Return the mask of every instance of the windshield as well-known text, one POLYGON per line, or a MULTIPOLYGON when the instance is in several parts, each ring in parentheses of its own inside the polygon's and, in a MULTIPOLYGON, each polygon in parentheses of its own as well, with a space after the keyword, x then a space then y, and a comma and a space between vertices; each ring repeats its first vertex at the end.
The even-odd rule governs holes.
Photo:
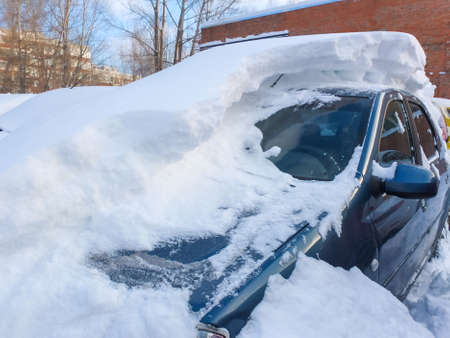
POLYGON ((371 99, 364 97, 339 96, 332 102, 327 103, 318 101, 312 103, 295 105, 282 109, 271 116, 267 119, 256 124, 263 134, 261 145, 264 151, 277 147, 281 148, 279 153, 275 152, 276 156, 269 157, 271 161, 282 171, 290 174, 298 179, 309 180, 331 180, 346 167, 356 146, 361 145, 366 131, 368 118, 372 103, 371 99))

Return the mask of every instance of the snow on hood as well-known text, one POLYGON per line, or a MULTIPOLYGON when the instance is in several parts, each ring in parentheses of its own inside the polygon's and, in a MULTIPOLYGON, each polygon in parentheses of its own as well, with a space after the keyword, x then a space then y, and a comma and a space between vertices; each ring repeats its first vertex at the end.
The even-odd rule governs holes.
POLYGON ((197 238, 218 235, 227 235, 230 243, 208 261, 218 276, 237 260, 243 261, 234 278, 218 287, 217 298, 237 286, 245 276, 306 220, 319 227, 323 236, 332 228, 340 232, 340 212, 357 183, 354 177, 361 149, 356 148, 348 167, 331 182, 301 182, 281 172, 267 159, 260 146, 261 134, 254 124, 289 104, 307 102, 312 98, 324 101, 323 95, 311 89, 293 95, 286 92, 289 87, 312 88, 319 86, 376 87, 393 87, 404 89, 423 97, 431 97, 433 89, 424 72, 425 56, 416 38, 402 33, 374 32, 296 37, 252 42, 221 47, 202 52, 173 67, 121 88, 105 89, 62 90, 40 95, 0 117, 0 125, 12 131, 0 143, 0 225, 1 229, 0 264, 5 267, 0 289, 0 302, 3 306, 0 333, 21 337, 34 336, 120 336, 145 336, 164 337, 179 334, 190 336, 198 316, 188 310, 188 289, 161 288, 156 290, 128 287, 110 281, 104 273, 91 267, 89 257, 119 250, 152 250, 165 241, 176 241, 183 237, 197 238), (270 87, 284 73, 279 85, 270 87))

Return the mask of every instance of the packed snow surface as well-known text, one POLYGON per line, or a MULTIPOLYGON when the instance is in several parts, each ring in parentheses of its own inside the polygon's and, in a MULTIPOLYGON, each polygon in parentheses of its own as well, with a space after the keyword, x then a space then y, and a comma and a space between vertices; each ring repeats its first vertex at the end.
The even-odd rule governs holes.
POLYGON ((21 104, 29 99, 35 95, 31 94, 0 94, 0 115, 1 115, 10 110, 21 104))
MULTIPOLYGON (((202 311, 194 313, 188 307, 190 288, 174 288, 168 285, 153 289, 145 285, 129 288, 125 284, 115 283, 90 260, 93 255, 113 254, 119 250, 150 250, 165 242, 175 242, 181 238, 198 238, 225 234, 230 241, 223 250, 208 259, 213 273, 219 275, 236 260, 242 262, 235 275, 220 285, 210 305, 239 285, 245 276, 295 231, 297 225, 305 220, 318 225, 323 237, 330 231, 340 232, 341 211, 357 183, 354 177, 361 149, 357 147, 346 169, 331 182, 303 182, 279 171, 268 159, 276 149, 263 153, 260 144, 262 133, 253 125, 284 107, 297 103, 326 101, 337 99, 314 90, 318 86, 339 86, 363 88, 394 87, 407 90, 429 101, 434 90, 424 72, 425 56, 415 37, 401 33, 374 32, 296 37, 252 42, 215 48, 198 54, 173 67, 121 88, 90 88, 54 91, 37 96, 0 117, 0 125, 10 132, 0 141, 0 231, 0 264, 3 268, 0 284, 0 336, 19 337, 144 337, 195 336, 194 327, 202 311)), ((405 334, 418 332, 402 307, 386 293, 368 282, 356 271, 336 271, 335 292, 354 300, 353 282, 376 293, 379 301, 385 302, 391 316, 401 319, 405 334)), ((331 281, 333 272, 325 264, 304 260, 307 269, 317 269, 317 274, 296 273, 293 282, 323 276, 331 281)), ((356 311, 352 317, 380 333, 384 324, 356 311)), ((258 330, 257 319, 250 329, 258 330)), ((379 308, 370 312, 380 317, 379 308)), ((325 320, 324 326, 335 323, 325 320)))

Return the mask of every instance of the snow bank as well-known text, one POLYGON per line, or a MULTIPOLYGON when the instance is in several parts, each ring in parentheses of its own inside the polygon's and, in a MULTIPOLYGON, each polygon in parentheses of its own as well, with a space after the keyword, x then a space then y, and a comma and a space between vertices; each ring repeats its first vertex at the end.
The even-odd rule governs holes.
POLYGON ((246 275, 265 258, 305 220, 318 225, 323 236, 332 229, 340 233, 340 212, 357 183, 354 176, 361 149, 356 148, 348 167, 332 182, 301 182, 277 170, 260 148, 261 132, 253 125, 287 105, 304 102, 318 93, 311 89, 315 86, 397 87, 424 96, 431 96, 433 89, 424 72, 425 56, 417 41, 408 34, 377 32, 339 35, 309 36, 259 41, 220 47, 200 53, 171 68, 121 88, 90 88, 56 91, 38 96, 0 117, 0 125, 11 131, 0 143, 0 252, 0 265, 5 268, 0 284, 0 302, 1 306, 0 336, 74 336, 140 336, 165 337, 178 334, 189 336, 199 315, 190 311, 187 305, 189 290, 167 287, 163 291, 144 288, 130 289, 110 281, 107 276, 90 265, 89 257, 118 250, 150 250, 165 241, 173 241, 186 236, 194 238, 217 234, 229 236, 229 246, 209 259, 215 273, 219 274, 236 260, 243 262, 233 279, 220 285, 213 303, 242 282, 246 275), (306 89, 293 94, 287 90, 293 86, 306 89), (174 311, 169 321, 168 311, 174 311), (327 216, 317 220, 325 211, 327 216))
POLYGON ((405 305, 396 299, 385 289, 374 282, 368 280, 358 269, 354 268, 349 271, 333 267, 324 262, 301 255, 298 261, 299 268, 295 270, 288 280, 279 275, 272 277, 269 283, 263 302, 259 304, 252 314, 251 319, 239 336, 243 338, 286 337, 298 337, 313 338, 346 337, 399 337, 418 338, 433 337, 431 333, 411 318, 405 305))
POLYGON ((406 302, 414 319, 421 323, 425 326, 433 333, 436 338, 445 338, 449 336, 450 328, 450 232, 444 231, 445 238, 440 241, 438 249, 438 257, 433 259, 425 268, 408 297, 406 302))
POLYGON ((1 115, 8 111, 12 109, 33 97, 33 94, 0 94, 0 115, 1 115))

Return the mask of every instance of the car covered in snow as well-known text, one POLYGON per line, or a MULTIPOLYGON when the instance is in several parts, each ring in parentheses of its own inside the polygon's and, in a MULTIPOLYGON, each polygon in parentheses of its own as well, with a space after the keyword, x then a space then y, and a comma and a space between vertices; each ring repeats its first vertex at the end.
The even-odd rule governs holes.
POLYGON ((300 331, 304 337, 392 336, 431 337, 427 329, 413 319, 401 301, 434 249, 448 211, 448 172, 436 109, 431 102, 433 87, 425 73, 425 53, 414 36, 393 31, 276 38, 228 45, 203 51, 165 70, 123 87, 64 89, 38 95, 0 116, 0 127, 9 132, 0 141, 0 228, 1 301, 0 337, 196 337, 297 337, 300 331))
MULTIPOLYGON (((288 105, 255 125, 262 133, 261 146, 276 167, 299 181, 332 181, 341 174, 351 161, 355 148, 360 147, 360 155, 354 173, 357 183, 343 209, 340 233, 332 232, 325 237, 320 232, 320 228, 306 221, 297 223, 295 232, 277 247, 271 256, 249 273, 244 283, 235 291, 226 295, 204 314, 198 327, 200 337, 235 337, 246 323, 256 305, 262 300, 269 277, 278 273, 287 278, 292 273, 299 253, 319 258, 333 265, 348 269, 356 266, 370 278, 387 288, 402 300, 432 253, 445 224, 448 207, 448 171, 445 159, 445 146, 424 104, 417 98, 405 92, 396 90, 369 90, 337 88, 322 88, 315 91, 316 96, 304 103, 288 105)), ((242 262, 234 261, 220 276, 214 276, 208 259, 226 249, 229 244, 231 234, 202 238, 191 238, 164 244, 151 251, 127 251, 113 257, 96 257, 96 264, 108 272, 112 280, 133 286, 149 283, 159 284, 165 281, 179 287, 188 282, 193 290, 189 303, 196 312, 205 308, 224 279, 233 277, 242 262), (145 263, 137 267, 132 263, 137 257, 145 263)), ((246 249, 256 262, 260 258, 258 252, 246 249)), ((297 95, 305 91, 290 89, 287 95, 297 95)), ((325 210, 318 215, 317 223, 328 215, 325 210)), ((330 193, 329 199, 340 198, 330 193)), ((250 213, 241 217, 253 217, 250 213)), ((327 189, 326 183, 320 189, 327 189)))
MULTIPOLYGON (((214 333, 214 327, 225 328, 234 336, 246 321, 253 308, 262 297, 269 275, 278 273, 288 278, 295 265, 298 251, 324 260, 333 265, 348 268, 356 266, 368 276, 388 289, 398 298, 403 299, 433 251, 444 226, 448 209, 448 171, 445 159, 445 146, 433 124, 423 103, 410 94, 393 90, 374 92, 335 89, 322 91, 340 97, 339 101, 326 104, 311 103, 286 107, 256 125, 263 132, 262 148, 280 147, 280 153, 270 159, 281 170, 301 180, 333 180, 348 163, 356 146, 362 145, 362 151, 355 175, 359 182, 343 212, 341 237, 332 234, 325 239, 308 223, 301 224, 299 231, 276 249, 273 256, 264 262, 235 294, 225 299, 203 317, 198 329, 214 333)), ((202 332, 199 337, 215 337, 202 332)), ((216 334, 221 337, 220 330, 216 334)))

